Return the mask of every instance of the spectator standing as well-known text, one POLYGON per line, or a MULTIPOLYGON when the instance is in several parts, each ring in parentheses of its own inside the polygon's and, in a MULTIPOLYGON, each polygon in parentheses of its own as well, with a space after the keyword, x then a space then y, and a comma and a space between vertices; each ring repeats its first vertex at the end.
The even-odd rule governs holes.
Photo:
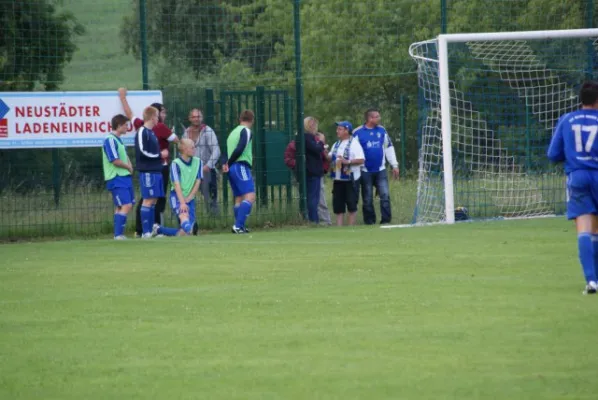
POLYGON ((358 139, 365 155, 365 162, 362 168, 360 182, 361 191, 363 203, 362 208, 364 223, 370 225, 376 223, 376 215, 373 200, 373 189, 375 186, 380 198, 381 224, 390 223, 392 218, 388 178, 385 166, 387 159, 393 169, 392 174, 396 180, 399 176, 399 170, 395 152, 392 142, 385 128, 379 124, 381 118, 378 109, 370 108, 365 113, 365 124, 355 129, 353 136, 358 139))

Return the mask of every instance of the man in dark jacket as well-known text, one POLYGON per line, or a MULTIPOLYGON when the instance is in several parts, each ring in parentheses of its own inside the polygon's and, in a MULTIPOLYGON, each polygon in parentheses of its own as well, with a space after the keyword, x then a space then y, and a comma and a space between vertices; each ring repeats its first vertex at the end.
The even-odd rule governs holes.
POLYGON ((320 201, 321 182, 324 174, 324 169, 322 157, 322 153, 324 149, 324 144, 316 139, 318 128, 318 121, 313 117, 306 117, 304 120, 305 148, 307 196, 308 220, 314 223, 319 223, 318 209, 318 205, 320 201))

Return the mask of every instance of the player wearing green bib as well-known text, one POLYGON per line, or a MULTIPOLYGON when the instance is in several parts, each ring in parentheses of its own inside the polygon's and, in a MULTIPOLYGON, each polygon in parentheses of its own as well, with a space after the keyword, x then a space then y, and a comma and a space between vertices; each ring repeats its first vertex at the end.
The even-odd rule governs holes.
POLYGON ((228 173, 229 181, 235 200, 234 211, 235 219, 235 223, 232 228, 232 232, 236 234, 248 233, 245 223, 255 201, 255 188, 251 173, 252 161, 252 137, 251 128, 254 122, 254 113, 249 110, 244 110, 240 116, 240 125, 235 128, 229 135, 227 140, 228 158, 227 162, 223 166, 223 172, 228 173))
POLYGON ((195 152, 195 145, 193 141, 189 139, 182 139, 179 143, 179 150, 180 156, 172 162, 170 169, 171 192, 169 197, 172 210, 178 216, 180 224, 180 229, 163 227, 155 223, 152 232, 154 236, 160 234, 167 236, 178 236, 190 235, 193 230, 193 226, 195 222, 195 196, 199 188, 203 175, 203 165, 199 158, 193 156, 195 152))
POLYGON ((112 193, 113 201, 115 206, 114 221, 114 238, 118 240, 126 239, 124 232, 128 213, 131 209, 134 200, 132 176, 133 168, 130 160, 127 155, 125 146, 120 138, 122 135, 126 134, 128 118, 120 114, 113 117, 111 121, 113 132, 106 137, 103 144, 102 153, 104 178, 108 190, 112 193))

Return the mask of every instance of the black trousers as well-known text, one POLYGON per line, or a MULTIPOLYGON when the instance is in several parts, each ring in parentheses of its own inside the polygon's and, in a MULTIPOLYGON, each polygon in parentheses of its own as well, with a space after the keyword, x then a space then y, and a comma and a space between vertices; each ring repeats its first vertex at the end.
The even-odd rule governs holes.
MULTIPOLYGON (((168 191, 170 170, 168 165, 162 167, 162 173, 164 188, 165 197, 158 198, 155 208, 155 222, 161 225, 164 223, 161 219, 163 212, 165 211, 166 199, 168 196, 168 191)), ((140 213, 141 208, 143 199, 141 199, 137 202, 136 211, 136 233, 140 236, 142 233, 142 223, 140 213)))

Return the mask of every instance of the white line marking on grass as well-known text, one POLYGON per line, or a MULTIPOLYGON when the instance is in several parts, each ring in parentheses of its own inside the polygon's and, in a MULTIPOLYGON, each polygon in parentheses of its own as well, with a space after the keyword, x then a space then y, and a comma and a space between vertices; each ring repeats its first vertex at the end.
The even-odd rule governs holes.
MULTIPOLYGON (((517 220, 524 220, 541 219, 562 217, 562 215, 549 214, 551 215, 545 215, 526 217, 527 216, 517 217, 505 217, 490 219, 471 220, 463 221, 459 221, 454 224, 482 222, 506 221, 517 220)), ((430 223, 403 224, 395 225, 383 225, 379 227, 382 229, 407 228, 435 226, 443 225, 450 226, 444 222, 434 222, 430 223)))

